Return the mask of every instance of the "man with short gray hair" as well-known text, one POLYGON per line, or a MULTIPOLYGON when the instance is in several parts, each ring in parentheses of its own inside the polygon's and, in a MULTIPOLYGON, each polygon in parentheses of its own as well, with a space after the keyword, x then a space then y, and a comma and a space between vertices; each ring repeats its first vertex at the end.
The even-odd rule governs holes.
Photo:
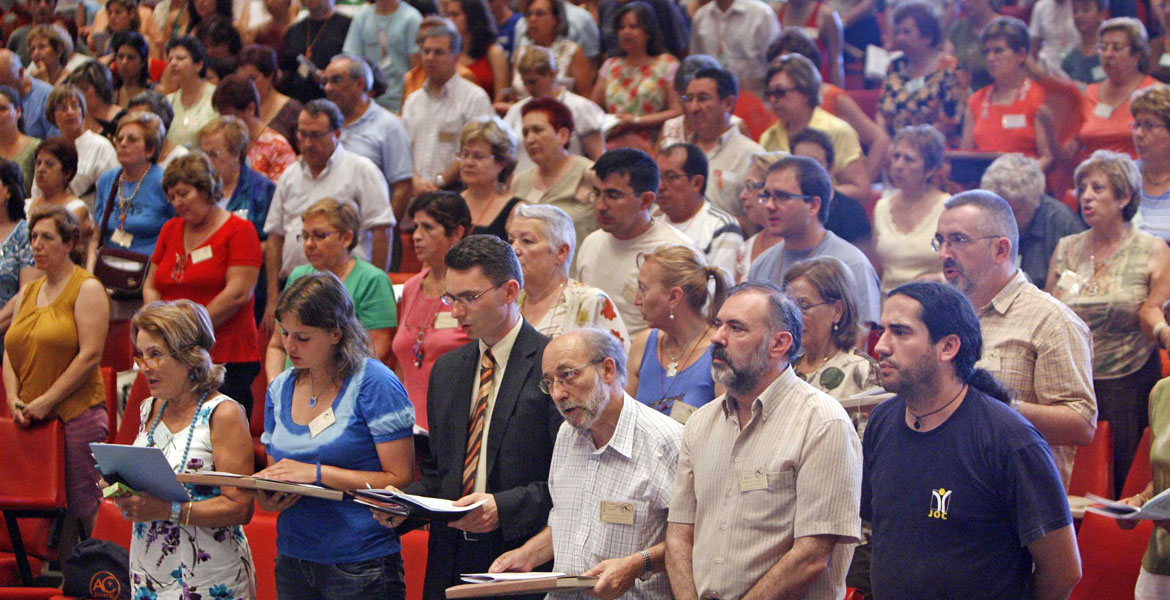
POLYGON ((397 220, 403 218, 409 197, 412 166, 409 137, 400 119, 374 102, 369 95, 373 86, 374 76, 369 64, 359 56, 343 53, 334 57, 324 71, 324 87, 327 98, 336 104, 344 118, 341 141, 346 150, 370 159, 383 174, 391 190, 391 203, 397 220))
POLYGON ((1016 263, 1019 234, 1015 216, 1007 202, 991 191, 971 190, 947 199, 932 245, 939 254, 944 278, 969 298, 977 310, 983 334, 984 350, 977 366, 990 372, 1014 392, 1012 403, 1047 439, 1066 488, 1069 482, 1076 447, 1091 443, 1096 428, 1097 408, 1092 379, 1093 368, 1090 330, 1073 311, 1026 280, 1016 263))
POLYGON ((1044 193, 1046 185, 1045 175, 1036 160, 1017 153, 1000 155, 985 171, 981 181, 981 188, 999 195, 1008 203, 1014 213, 1019 233, 1018 266, 1038 288, 1045 289, 1049 263, 1060 238, 1084 231, 1086 227, 1082 220, 1063 204, 1044 193))
POLYGON ((546 527, 522 546, 499 556, 491 565, 491 572, 528 572, 553 559, 553 571, 599 577, 597 584, 585 592, 552 595, 557 598, 585 598, 586 593, 602 598, 669 599, 671 589, 664 570, 666 520, 684 427, 675 420, 637 401, 622 389, 626 381, 626 355, 622 343, 611 334, 595 328, 583 328, 555 337, 544 350, 542 389, 547 390, 564 420, 557 435, 548 483, 553 505, 546 527))
POLYGON ((458 33, 448 25, 437 25, 421 34, 420 52, 422 69, 427 78, 424 86, 409 95, 403 105, 403 120, 411 140, 414 169, 413 189, 416 193, 442 188, 456 180, 459 168, 458 154, 462 129, 469 122, 478 117, 494 114, 490 99, 485 91, 476 84, 455 75, 462 42, 458 33))
POLYGON ((25 135, 43 139, 60 134, 47 117, 45 108, 52 85, 27 75, 20 57, 16 52, 0 48, 0 85, 11 86, 20 96, 25 135))
POLYGON ((841 403, 797 377, 790 364, 801 344, 802 324, 799 308, 776 286, 766 283, 745 283, 732 288, 715 321, 716 330, 711 339, 712 375, 728 392, 697 410, 686 423, 667 526, 667 568, 674 597, 680 600, 703 598, 789 598, 838 599, 845 595, 845 578, 854 546, 861 536, 860 509, 862 462, 860 440, 841 403))

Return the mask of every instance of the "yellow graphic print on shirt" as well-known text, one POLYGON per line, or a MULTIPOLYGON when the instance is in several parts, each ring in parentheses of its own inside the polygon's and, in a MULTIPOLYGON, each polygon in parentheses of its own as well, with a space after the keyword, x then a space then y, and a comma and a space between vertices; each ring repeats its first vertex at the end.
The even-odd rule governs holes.
POLYGON ((943 488, 931 490, 932 495, 930 511, 927 517, 946 520, 950 501, 953 490, 947 490, 943 488))

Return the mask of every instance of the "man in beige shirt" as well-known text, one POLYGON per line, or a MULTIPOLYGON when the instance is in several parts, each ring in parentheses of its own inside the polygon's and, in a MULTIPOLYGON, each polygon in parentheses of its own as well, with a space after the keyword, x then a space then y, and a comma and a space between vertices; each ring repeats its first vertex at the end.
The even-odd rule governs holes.
POLYGON ((717 329, 712 338, 712 374, 729 392, 693 413, 685 428, 667 526, 667 570, 674 597, 680 600, 703 598, 842 598, 845 592, 845 576, 860 530, 861 447, 857 434, 840 403, 796 377, 789 363, 800 345, 802 326, 799 310, 777 287, 766 283, 744 283, 732 289, 715 322, 717 329))
POLYGON ((987 370, 1014 392, 1012 405, 1040 431, 1051 446, 1056 464, 1067 488, 1070 479, 1076 446, 1089 445, 1095 432, 1097 409, 1092 380, 1092 356, 1090 330, 1070 309, 1029 282, 1017 266, 1018 227, 1010 207, 999 195, 983 190, 972 190, 949 198, 940 217, 933 245, 939 254, 946 280, 967 295, 977 310, 984 338, 983 354, 977 366, 987 370))

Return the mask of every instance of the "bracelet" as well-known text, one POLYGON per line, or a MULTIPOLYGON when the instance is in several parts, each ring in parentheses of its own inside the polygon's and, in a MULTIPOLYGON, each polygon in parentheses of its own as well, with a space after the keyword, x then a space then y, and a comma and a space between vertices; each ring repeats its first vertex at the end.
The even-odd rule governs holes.
POLYGON ((650 572, 652 568, 652 563, 650 555, 647 550, 644 549, 639 551, 643 561, 643 570, 642 574, 643 576, 650 572))
POLYGON ((319 460, 316 464, 316 474, 315 485, 322 485, 321 464, 319 460))
POLYGON ((182 507, 181 503, 177 502, 172 502, 170 511, 169 516, 169 520, 177 524, 181 521, 181 513, 182 507))
POLYGON ((1162 331, 1170 326, 1164 321, 1154 326, 1153 331, 1153 335, 1155 343, 1161 348, 1166 348, 1162 341, 1161 336, 1162 331))
POLYGON ((184 525, 185 527, 189 526, 191 513, 193 509, 192 502, 186 502, 186 517, 184 521, 184 525))

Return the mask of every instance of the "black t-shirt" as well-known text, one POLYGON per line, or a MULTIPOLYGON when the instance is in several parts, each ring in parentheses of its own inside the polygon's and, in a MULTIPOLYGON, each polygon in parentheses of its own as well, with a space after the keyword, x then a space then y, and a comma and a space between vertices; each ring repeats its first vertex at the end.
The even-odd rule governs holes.
POLYGON ((291 26, 285 34, 281 51, 279 66, 287 77, 280 89, 283 93, 304 103, 325 96, 321 85, 314 81, 305 79, 299 71, 300 65, 296 57, 303 54, 319 69, 324 70, 334 56, 342 52, 344 43, 352 18, 336 12, 324 20, 304 19, 291 26))
POLYGON ((872 228, 864 208, 858 200, 834 190, 833 199, 830 204, 824 227, 848 242, 855 244, 870 237, 872 233, 872 228))
POLYGON ((1032 559, 1025 545, 1072 523, 1065 490, 1046 441, 1034 426, 1002 402, 971 388, 957 410, 940 427, 925 433, 912 430, 904 421, 905 402, 898 396, 873 409, 863 439, 864 459, 861 516, 873 525, 871 579, 874 597, 887 599, 980 598, 1031 598, 1032 559))

